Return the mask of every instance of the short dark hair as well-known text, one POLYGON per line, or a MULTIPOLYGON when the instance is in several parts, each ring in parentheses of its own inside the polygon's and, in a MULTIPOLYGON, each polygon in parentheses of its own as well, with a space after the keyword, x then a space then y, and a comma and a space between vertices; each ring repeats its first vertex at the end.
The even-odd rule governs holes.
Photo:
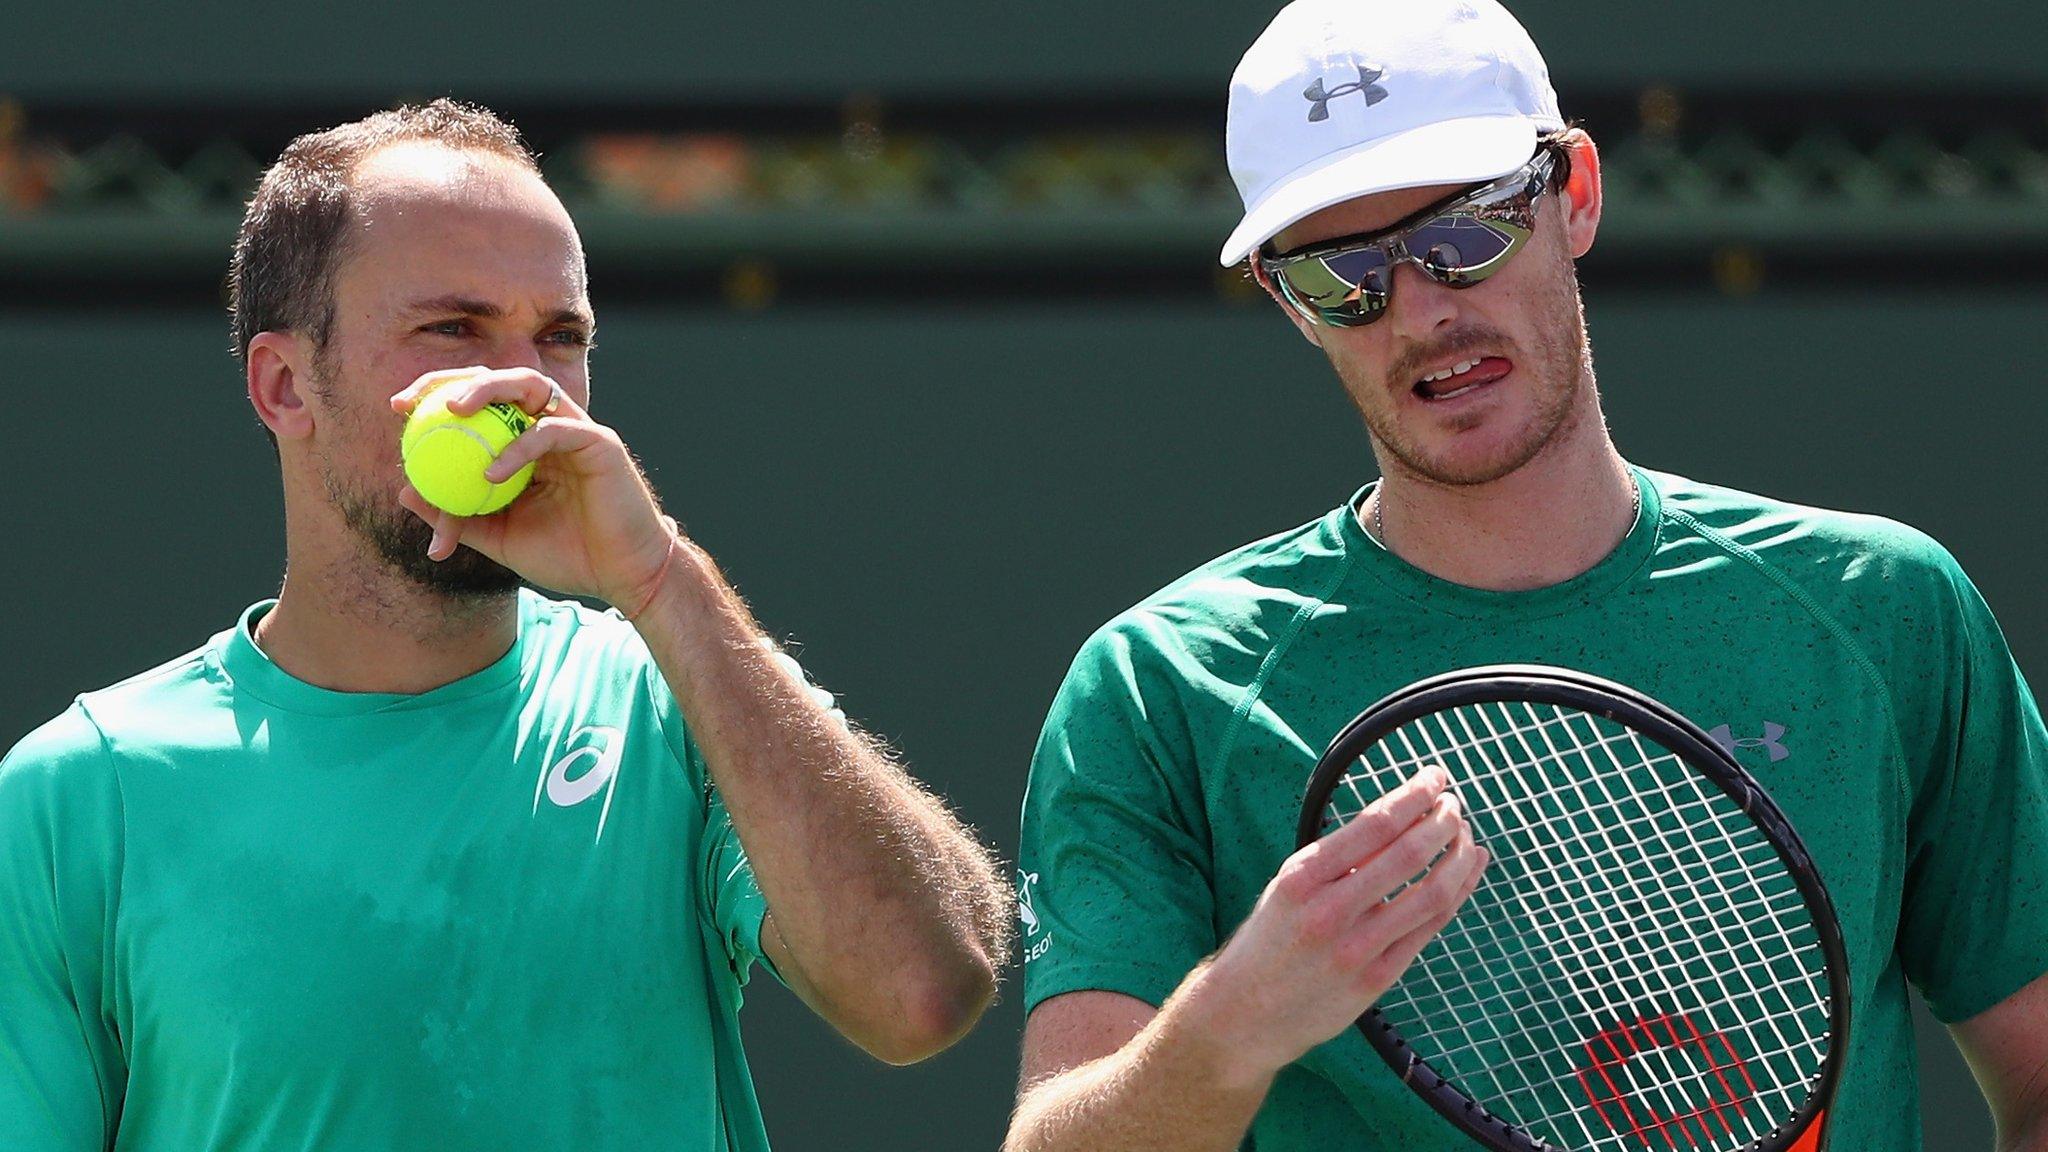
POLYGON ((265 173, 242 219, 231 260, 228 290, 234 356, 245 360, 253 337, 267 330, 292 330, 310 336, 317 352, 330 338, 335 314, 334 281, 349 241, 354 170, 367 155, 389 144, 428 140, 453 148, 504 156, 537 173, 538 159, 512 125, 486 108, 442 97, 424 105, 405 105, 293 140, 265 173))
POLYGON ((1551 179, 1551 192, 1561 192, 1569 179, 1571 171, 1571 146, 1579 129, 1577 122, 1571 122, 1561 129, 1539 136, 1536 150, 1550 153, 1553 159, 1551 179))

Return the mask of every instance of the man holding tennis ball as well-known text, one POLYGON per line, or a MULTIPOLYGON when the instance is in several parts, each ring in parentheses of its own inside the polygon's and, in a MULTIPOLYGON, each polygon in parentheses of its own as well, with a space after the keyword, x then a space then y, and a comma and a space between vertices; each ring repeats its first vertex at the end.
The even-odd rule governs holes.
POLYGON ((421 382, 425 391, 417 392, 401 438, 401 455, 408 483, 435 509, 459 516, 485 515, 499 511, 525 490, 532 477, 533 465, 524 465, 500 482, 486 475, 501 453, 535 421, 515 404, 490 404, 468 415, 458 415, 448 408, 449 392, 440 387, 483 371, 479 369, 431 374, 421 382))
POLYGON ((851 1041, 891 1063, 920 1060, 961 1036, 990 1000, 1008 932, 1008 900, 984 849, 773 647, 709 558, 663 512, 619 435, 588 412, 591 314, 579 237, 515 132, 488 112, 440 100, 299 138, 266 174, 245 218, 233 260, 233 323, 251 405, 275 441, 283 480, 288 564, 283 589, 194 652, 78 701, 0 761, 0 1146, 41 1151, 600 1148, 759 1152, 767 1145, 737 1027, 742 983, 760 961, 851 1041), (522 588, 522 582, 611 604, 604 613, 522 588))
MULTIPOLYGON (((1843 926, 1851 1021, 1827 1134, 1839 1152, 1919 1147, 1909 981, 1951 1028, 1992 1104, 2004 1150, 2048 1151, 2048 733, 1990 612, 1953 557, 1921 532, 1874 517, 1807 508, 1633 467, 1608 437, 1574 269, 1601 224, 1600 155, 1587 134, 1566 124, 1537 46, 1496 0, 1294 0, 1246 52, 1230 85, 1225 150, 1246 211, 1219 256, 1248 269, 1292 327, 1322 352, 1361 415, 1382 477, 1311 522, 1225 554, 1113 619, 1084 644, 1046 719, 1025 797, 1020 854, 1026 1020, 1020 1093, 1006 1152, 1458 1151, 1479 1145, 1436 1108, 1456 1109, 1429 1075, 1380 1056, 1356 1026, 1491 875, 1516 875, 1510 858, 1488 859, 1443 772, 1425 765, 1340 830, 1297 848, 1297 813, 1318 754, 1368 704, 1426 677, 1503 662, 1561 665, 1629 685, 1688 715, 1762 784, 1809 848, 1843 926)), ((1586 1081, 1555 1075, 1583 1108, 1610 1108, 1599 1148, 1731 1147, 1703 1133, 1763 1051, 1681 1052, 1642 1044, 1644 1068, 1693 1061, 1689 1090, 1628 1100, 1605 1064, 1578 1063, 1571 1032, 1515 1038, 1515 1052, 1565 1051, 1586 1081)), ((1603 998, 1613 977, 1588 948, 1564 978, 1523 950, 1497 978, 1603 998)), ((1430 1043, 1498 1056, 1497 1037, 1431 1019, 1430 1043)), ((1533 1061, 1458 1087, 1472 1099, 1556 1066, 1533 1061)), ((1503 935, 1540 940, 1545 926, 1525 913, 1503 935)), ((1540 807, 1595 803, 1560 787, 1540 807)))

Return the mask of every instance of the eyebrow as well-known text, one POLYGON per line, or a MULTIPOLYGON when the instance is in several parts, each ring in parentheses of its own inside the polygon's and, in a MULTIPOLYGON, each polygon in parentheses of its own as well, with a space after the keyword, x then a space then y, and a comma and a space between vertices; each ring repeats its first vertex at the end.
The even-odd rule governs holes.
MULTIPOLYGON (((454 294, 413 301, 406 309, 406 314, 455 314, 490 320, 502 319, 508 314, 506 309, 495 302, 454 294)), ((594 318, 586 311, 573 307, 564 307, 555 312, 545 320, 549 325, 572 324, 587 329, 594 328, 594 318)))

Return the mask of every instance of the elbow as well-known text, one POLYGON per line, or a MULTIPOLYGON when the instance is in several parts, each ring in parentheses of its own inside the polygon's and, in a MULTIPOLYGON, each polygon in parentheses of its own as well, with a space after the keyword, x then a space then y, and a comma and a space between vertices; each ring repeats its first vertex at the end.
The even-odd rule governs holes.
POLYGON ((977 951, 944 967, 906 976, 897 998, 896 1010, 862 1047, 879 1060, 897 1067, 917 1063, 945 1051, 970 1031, 996 997, 997 977, 993 964, 977 951))

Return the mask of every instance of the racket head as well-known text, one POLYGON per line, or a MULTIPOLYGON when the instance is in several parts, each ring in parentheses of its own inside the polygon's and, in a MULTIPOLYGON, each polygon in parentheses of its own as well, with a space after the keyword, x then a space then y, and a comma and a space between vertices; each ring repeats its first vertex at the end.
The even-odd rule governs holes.
MULTIPOLYGON (((1747 816, 1793 884, 1813 932, 1825 982, 1823 1052, 1809 1092, 1793 1114, 1750 1141, 1711 1146, 1750 1152, 1782 1152, 1793 1147, 1823 1113, 1839 1079, 1851 1017, 1846 953, 1832 902, 1810 856, 1783 812, 1733 757, 1686 717, 1639 691, 1586 673, 1543 665, 1509 664, 1468 668, 1418 681, 1380 700, 1361 713, 1334 738, 1309 781, 1297 828, 1297 844, 1304 847, 1332 829, 1332 798, 1380 743, 1429 718, 1493 704, 1569 709, 1635 732, 1711 785, 1714 805, 1747 816)), ((1384 1005, 1403 994, 1405 984, 1431 957, 1492 881, 1483 879, 1480 889, 1388 994, 1357 1021, 1373 1050, 1441 1115, 1489 1148, 1510 1152, 1691 1147, 1660 1124, 1647 1130, 1632 1118, 1636 1140, 1553 1142, 1481 1099, 1434 1064, 1431 1054, 1404 1034, 1384 1005)), ((1452 776, 1451 791, 1459 792, 1475 836, 1493 855, 1488 874, 1516 865, 1501 852, 1507 837, 1488 837, 1483 818, 1460 788, 1465 766, 1429 756, 1410 764, 1442 763, 1452 776)), ((1620 1020, 1622 1038, 1633 1038, 1633 1028, 1668 1026, 1671 1045, 1696 1043, 1711 1065, 1718 1061, 1692 1019, 1620 1020)), ((1361 796, 1355 786, 1348 801, 1354 813, 1377 796, 1361 796)), ((1616 1044, 1613 1025, 1586 1042, 1616 1044)), ((1739 1065, 1718 1027, 1707 1031, 1739 1065)), ((1597 1109, 1600 1087, 1585 1090, 1597 1109)), ((1664 1034, 1644 1032, 1661 1043, 1664 1034)))

